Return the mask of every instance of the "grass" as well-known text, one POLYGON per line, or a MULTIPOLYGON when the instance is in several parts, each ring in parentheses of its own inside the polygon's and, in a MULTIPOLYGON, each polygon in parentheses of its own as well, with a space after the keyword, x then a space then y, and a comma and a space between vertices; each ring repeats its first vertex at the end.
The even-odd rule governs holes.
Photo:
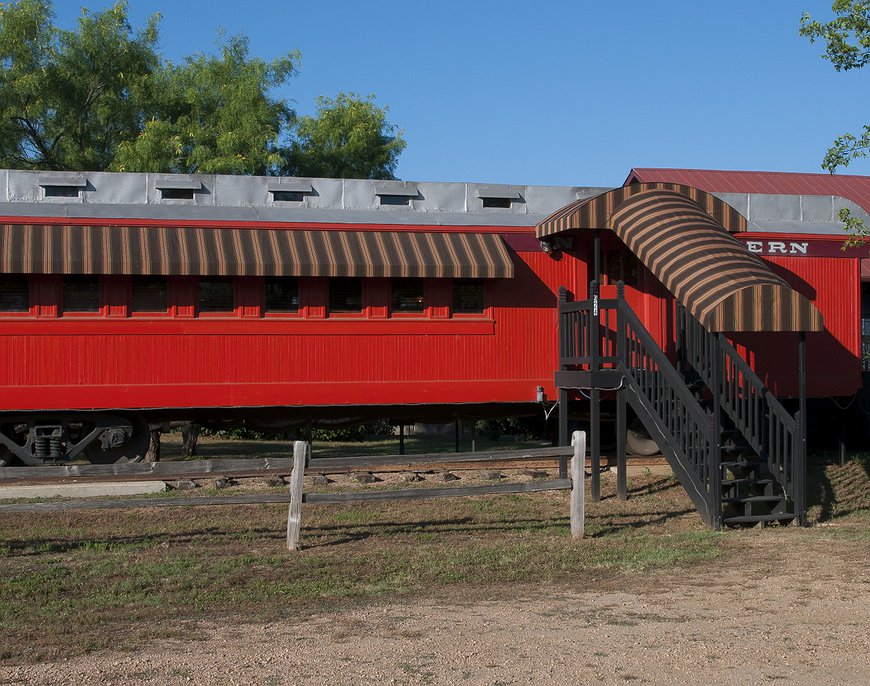
MULTIPOLYGON (((753 534, 718 534, 705 529, 681 487, 673 478, 647 475, 630 479, 631 497, 626 503, 613 498, 614 479, 604 476, 602 502, 587 504, 587 539, 570 540, 566 493, 558 492, 424 501, 304 506, 302 552, 287 553, 284 543, 286 507, 278 505, 227 506, 204 508, 46 513, 0 516, 0 626, 5 627, 0 662, 17 663, 50 659, 109 647, 133 649, 154 638, 181 636, 195 639, 198 620, 262 622, 359 603, 429 594, 461 598, 465 594, 527 593, 544 583, 580 588, 600 585, 602 579, 627 579, 659 570, 666 572, 740 553, 739 537, 753 534)), ((812 537, 839 545, 866 544, 869 519, 867 463, 859 460, 844 467, 819 465, 812 475, 811 501, 815 520, 824 525, 807 531, 770 532, 792 537, 792 545, 812 537)))

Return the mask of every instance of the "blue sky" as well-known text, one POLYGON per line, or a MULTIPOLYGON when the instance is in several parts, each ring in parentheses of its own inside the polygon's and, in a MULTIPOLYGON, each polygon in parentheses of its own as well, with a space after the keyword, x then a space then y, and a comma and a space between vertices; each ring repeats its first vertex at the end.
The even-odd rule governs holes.
MULTIPOLYGON (((820 56, 824 48, 798 36, 799 20, 804 9, 817 17, 831 16, 830 0, 735 0, 731 2, 625 0, 621 2, 478 0, 429 2, 340 0, 208 0, 129 0, 129 15, 134 26, 143 26, 146 17, 159 11, 163 55, 176 61, 193 52, 213 51, 218 28, 250 37, 251 54, 269 59, 295 48, 302 52, 301 71, 280 94, 292 100, 299 113, 312 113, 316 96, 346 91, 375 95, 378 104, 390 106, 389 120, 403 129, 408 145, 400 160, 396 175, 407 180, 572 185, 617 185, 633 166, 683 167, 818 172, 825 150, 839 133, 859 130, 870 118, 870 69, 839 74, 820 56)), ((107 0, 54 0, 58 24, 71 29, 83 5, 95 11, 113 4, 107 0)), ((870 174, 870 162, 851 164, 848 173, 870 174)))

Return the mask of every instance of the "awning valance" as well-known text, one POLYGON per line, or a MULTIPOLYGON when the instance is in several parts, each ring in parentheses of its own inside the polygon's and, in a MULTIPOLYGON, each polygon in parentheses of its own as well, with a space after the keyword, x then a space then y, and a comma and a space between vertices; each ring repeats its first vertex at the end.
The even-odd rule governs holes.
POLYGON ((483 278, 509 278, 513 276, 513 264, 505 242, 495 233, 450 233, 232 228, 46 225, 0 225, 0 273, 21 273, 176 275, 423 277, 483 278))
POLYGON ((728 232, 745 230, 745 218, 721 201, 700 191, 690 193, 677 184, 636 184, 631 186, 567 206, 549 217, 536 228, 540 238, 580 229, 599 228, 612 230, 652 273, 709 331, 817 331, 823 328, 822 316, 809 300, 794 290, 757 256, 751 253, 728 232))

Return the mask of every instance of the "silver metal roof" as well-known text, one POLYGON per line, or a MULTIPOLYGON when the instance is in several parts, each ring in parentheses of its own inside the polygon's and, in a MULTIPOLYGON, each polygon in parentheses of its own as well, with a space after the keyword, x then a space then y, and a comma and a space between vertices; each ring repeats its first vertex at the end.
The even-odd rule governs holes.
MULTIPOLYGON (((554 211, 574 201, 610 190, 606 187, 574 186, 534 186, 468 183, 447 183, 373 180, 94 172, 41 172, 0 169, 0 214, 7 216, 124 219, 250 221, 467 226, 478 225, 532 227, 554 211), (509 199, 509 207, 484 207, 484 199, 509 199), (191 198, 179 197, 179 191, 191 191, 191 198), (64 191, 52 194, 52 186, 64 191)), ((837 196, 782 195, 715 193, 748 218, 750 231, 819 234, 843 234, 837 213, 841 207, 849 207, 856 217, 870 218, 858 205, 837 196)))

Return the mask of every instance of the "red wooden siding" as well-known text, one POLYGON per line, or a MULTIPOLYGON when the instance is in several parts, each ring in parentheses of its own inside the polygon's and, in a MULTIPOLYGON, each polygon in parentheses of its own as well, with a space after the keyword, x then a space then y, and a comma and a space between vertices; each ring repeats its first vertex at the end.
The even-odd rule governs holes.
MULTIPOLYGON (((553 372, 556 367, 556 297, 560 284, 576 290, 577 260, 566 254, 559 262, 540 252, 515 252, 515 277, 488 281, 486 314, 444 318, 449 308, 449 280, 432 280, 427 286, 443 304, 433 308, 432 319, 362 319, 356 316, 315 320, 206 317, 185 320, 156 318, 6 321, 0 334, 0 357, 8 362, 0 367, 0 410, 121 408, 422 403, 529 402, 535 399, 535 387, 541 385, 554 398, 553 372)), ((307 313, 311 317, 323 316, 322 307, 307 313)))
MULTIPOLYGON (((818 397, 851 395, 861 387, 860 294, 859 259, 842 257, 803 257, 769 256, 764 258, 789 285, 812 301, 823 315, 826 329, 822 332, 807 334, 808 389, 811 396, 818 397)), ((768 336, 761 334, 741 334, 734 337, 734 341, 750 349, 748 358, 761 377, 776 395, 790 397, 797 396, 797 333, 768 336)))

